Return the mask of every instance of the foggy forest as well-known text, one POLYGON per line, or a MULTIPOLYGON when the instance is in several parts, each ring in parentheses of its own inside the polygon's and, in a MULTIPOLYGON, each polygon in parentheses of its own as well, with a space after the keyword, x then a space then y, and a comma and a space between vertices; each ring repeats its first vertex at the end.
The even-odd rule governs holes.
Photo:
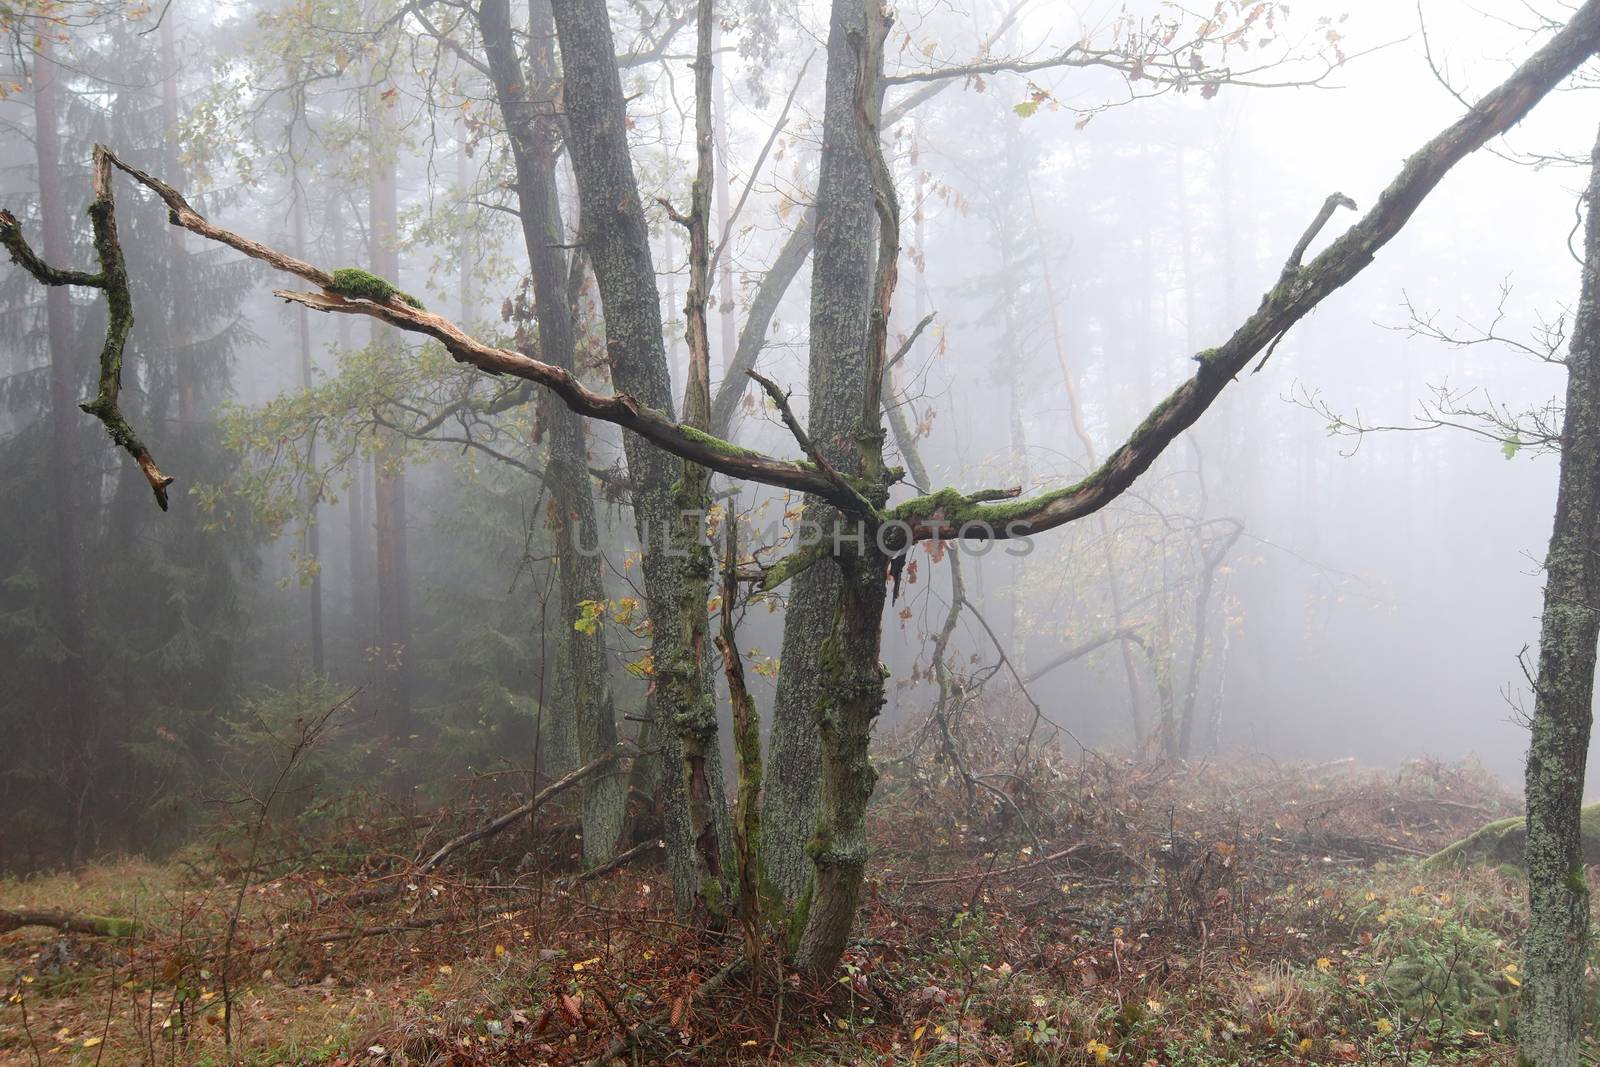
POLYGON ((0 0, 0 1064, 97 1065, 903 1064, 907 1065, 1600 1064, 1600 789, 1586 785, 1600 632, 1600 163, 1600 0, 229 0, 0 0))

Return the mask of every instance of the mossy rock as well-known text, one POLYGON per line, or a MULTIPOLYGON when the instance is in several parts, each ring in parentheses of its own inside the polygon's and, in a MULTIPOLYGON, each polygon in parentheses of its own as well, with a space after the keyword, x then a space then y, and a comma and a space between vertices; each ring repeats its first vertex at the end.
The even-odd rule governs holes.
MULTIPOLYGON (((1499 820, 1488 824, 1466 837, 1449 845, 1424 861, 1424 865, 1429 867, 1475 863, 1522 868, 1526 833, 1525 819, 1520 817, 1499 820)), ((1584 863, 1588 865, 1600 865, 1600 803, 1584 807, 1581 811, 1581 832, 1584 863)))

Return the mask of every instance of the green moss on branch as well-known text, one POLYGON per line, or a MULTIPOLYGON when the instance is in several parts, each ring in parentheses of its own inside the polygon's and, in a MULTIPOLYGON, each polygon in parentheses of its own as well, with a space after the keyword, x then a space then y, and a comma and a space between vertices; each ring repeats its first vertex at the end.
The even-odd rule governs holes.
POLYGON ((328 286, 329 290, 344 297, 363 299, 376 303, 387 303, 393 298, 420 310, 425 310, 424 306, 416 297, 400 290, 385 279, 360 268, 340 268, 331 273, 332 284, 328 286))

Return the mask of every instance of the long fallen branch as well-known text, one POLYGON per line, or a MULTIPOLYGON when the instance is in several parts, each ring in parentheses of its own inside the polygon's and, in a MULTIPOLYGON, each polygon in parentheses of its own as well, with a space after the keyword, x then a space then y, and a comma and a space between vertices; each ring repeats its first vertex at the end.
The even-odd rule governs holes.
POLYGON ((577 874, 562 878, 557 883, 558 888, 567 889, 593 881, 627 865, 636 859, 664 847, 663 841, 653 838, 637 844, 618 854, 608 861, 577 874))
POLYGON ((454 853, 472 844, 497 834, 531 817, 543 804, 625 757, 625 746, 619 745, 616 750, 593 759, 546 786, 526 802, 447 842, 402 876, 388 884, 365 890, 341 901, 347 907, 361 906, 382 901, 399 894, 405 878, 426 875, 439 867, 454 853))
POLYGON ((72 933, 118 938, 131 938, 140 931, 140 924, 132 920, 106 917, 76 915, 56 910, 22 910, 0 909, 0 933, 7 933, 23 927, 49 927, 72 933))
POLYGON ((623 757, 623 746, 619 746, 615 751, 603 754, 577 768, 548 785, 527 802, 495 818, 475 829, 462 834, 443 845, 416 868, 416 874, 426 874, 437 868, 453 853, 471 844, 497 834, 529 817, 544 803, 585 780, 623 757))

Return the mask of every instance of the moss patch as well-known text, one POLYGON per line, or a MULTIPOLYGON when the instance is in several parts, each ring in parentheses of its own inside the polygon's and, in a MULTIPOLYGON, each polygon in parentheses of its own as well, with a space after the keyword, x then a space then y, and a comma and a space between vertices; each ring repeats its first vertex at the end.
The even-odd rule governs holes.
POLYGON ((363 299, 378 303, 387 303, 392 297, 420 310, 425 310, 423 304, 412 295, 399 290, 393 284, 378 276, 359 268, 341 268, 332 273, 332 284, 328 286, 329 290, 345 297, 363 299))
MULTIPOLYGON (((1449 845, 1424 861, 1425 866, 1459 865, 1470 863, 1486 863, 1492 865, 1508 865, 1521 868, 1526 834, 1525 818, 1515 817, 1491 822, 1468 836, 1449 845)), ((1583 857, 1586 864, 1600 864, 1600 803, 1582 808, 1580 823, 1583 857)))

